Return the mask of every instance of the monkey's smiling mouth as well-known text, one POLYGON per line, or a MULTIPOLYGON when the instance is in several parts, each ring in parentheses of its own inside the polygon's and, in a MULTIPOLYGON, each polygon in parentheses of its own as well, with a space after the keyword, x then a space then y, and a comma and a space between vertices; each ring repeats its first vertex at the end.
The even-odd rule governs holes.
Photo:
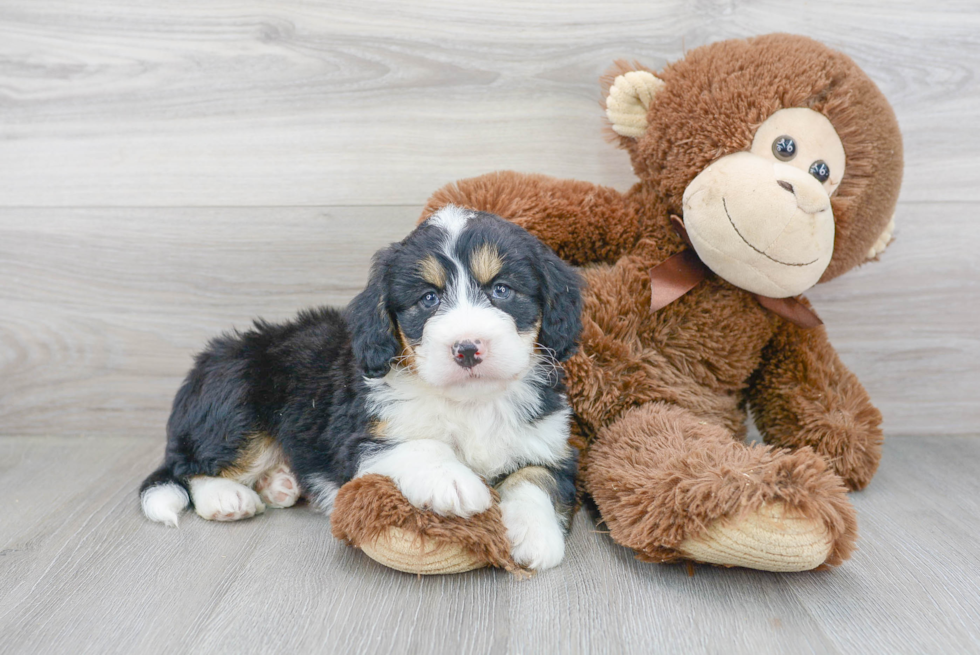
POLYGON ((742 240, 747 245, 754 251, 762 255, 768 259, 778 264, 786 266, 802 267, 812 265, 818 261, 819 257, 809 262, 803 263, 791 263, 781 261, 772 257, 749 242, 741 233, 735 224, 727 208, 726 199, 722 197, 723 208, 729 221, 736 233, 742 240))

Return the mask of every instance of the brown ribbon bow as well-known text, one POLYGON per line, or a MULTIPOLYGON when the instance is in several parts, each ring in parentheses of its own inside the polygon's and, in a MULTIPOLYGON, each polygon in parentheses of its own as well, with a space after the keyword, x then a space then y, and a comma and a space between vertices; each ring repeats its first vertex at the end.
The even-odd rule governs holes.
MULTIPOLYGON (((703 280, 707 278, 711 271, 699 258, 692 245, 681 218, 672 214, 671 219, 674 228, 687 244, 688 248, 672 256, 650 269, 651 291, 651 310, 656 311, 665 307, 685 294, 703 280)), ((822 320, 796 297, 784 298, 773 298, 751 293, 761 306, 796 325, 807 329, 822 325, 822 320)))

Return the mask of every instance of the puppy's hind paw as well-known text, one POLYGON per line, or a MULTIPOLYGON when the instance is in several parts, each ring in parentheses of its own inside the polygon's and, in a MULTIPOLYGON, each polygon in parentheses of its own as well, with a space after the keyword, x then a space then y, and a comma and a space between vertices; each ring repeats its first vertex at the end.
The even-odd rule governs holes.
POLYGON ((265 506, 256 492, 243 485, 228 479, 202 476, 190 479, 191 494, 197 514, 206 520, 233 521, 250 518, 265 511, 265 506))
POLYGON ((256 482, 255 489, 266 505, 273 508, 287 508, 293 506, 298 500, 300 493, 299 483, 292 471, 286 465, 282 465, 265 472, 256 482))

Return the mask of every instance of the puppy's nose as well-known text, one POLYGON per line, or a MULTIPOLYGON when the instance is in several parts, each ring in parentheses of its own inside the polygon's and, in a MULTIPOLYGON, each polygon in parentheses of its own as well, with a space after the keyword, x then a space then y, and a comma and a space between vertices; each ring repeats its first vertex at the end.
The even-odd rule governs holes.
POLYGON ((452 350, 453 356, 457 364, 465 368, 471 368, 482 362, 479 339, 475 342, 467 340, 465 341, 459 341, 453 344, 452 350))

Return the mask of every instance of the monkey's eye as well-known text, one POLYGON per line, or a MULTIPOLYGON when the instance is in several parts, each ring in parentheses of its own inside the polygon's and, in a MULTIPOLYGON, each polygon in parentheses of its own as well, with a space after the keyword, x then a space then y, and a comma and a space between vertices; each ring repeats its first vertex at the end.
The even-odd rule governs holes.
POLYGON ((772 145, 772 151, 775 157, 782 161, 788 161, 793 159, 797 153, 797 146, 794 139, 786 134, 775 139, 772 145))
POLYGON ((815 177, 819 182, 823 183, 829 178, 830 172, 828 165, 822 160, 814 161, 809 168, 809 173, 815 177))
POLYGON ((492 292, 492 297, 496 299, 502 300, 506 300, 512 295, 513 291, 510 287, 502 283, 498 283, 494 285, 492 292))
POLYGON ((422 307, 426 309, 430 309, 438 305, 440 301, 438 294, 430 291, 421 297, 419 303, 422 307))

